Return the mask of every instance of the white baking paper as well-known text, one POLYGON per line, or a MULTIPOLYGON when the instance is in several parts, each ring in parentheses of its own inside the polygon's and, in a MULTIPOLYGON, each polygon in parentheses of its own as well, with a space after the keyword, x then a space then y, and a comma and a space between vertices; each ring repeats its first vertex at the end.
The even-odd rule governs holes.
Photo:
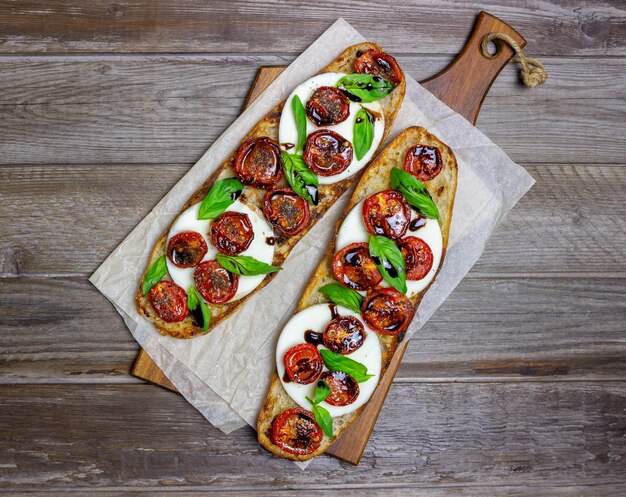
MULTIPOLYGON (((242 306, 237 313, 207 335, 190 340, 182 340, 161 336, 151 324, 140 316, 135 307, 135 295, 150 252, 164 229, 174 218, 192 193, 228 156, 253 125, 277 104, 286 98, 295 86, 313 75, 337 57, 344 49, 366 40, 344 20, 339 19, 277 78, 268 88, 215 142, 196 164, 112 253, 89 280, 118 308, 133 335, 190 403, 196 407, 212 424, 227 433, 248 423, 253 427, 275 367, 274 346, 283 323, 290 317, 311 273, 319 262, 351 192, 345 194, 297 245, 274 280, 242 306)), ((452 148, 458 160, 459 175, 448 249, 442 269, 422 301, 407 337, 418 331, 468 272, 484 250, 485 244, 496 226, 534 182, 529 174, 472 125, 407 76, 406 96, 389 138, 393 139, 401 130, 414 125, 424 126, 452 148)))

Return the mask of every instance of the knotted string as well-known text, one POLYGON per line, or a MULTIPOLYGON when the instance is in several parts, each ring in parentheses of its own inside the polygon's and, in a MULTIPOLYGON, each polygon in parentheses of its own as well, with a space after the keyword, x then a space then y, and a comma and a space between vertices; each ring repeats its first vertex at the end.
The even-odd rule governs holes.
POLYGON ((482 54, 489 58, 494 58, 495 54, 490 54, 488 48, 489 41, 500 40, 508 44, 516 53, 515 61, 520 63, 522 67, 520 71, 520 76, 525 86, 532 88, 542 84, 547 80, 547 73, 543 64, 538 59, 527 57, 520 46, 511 36, 505 34, 492 32, 485 35, 481 44, 482 54))

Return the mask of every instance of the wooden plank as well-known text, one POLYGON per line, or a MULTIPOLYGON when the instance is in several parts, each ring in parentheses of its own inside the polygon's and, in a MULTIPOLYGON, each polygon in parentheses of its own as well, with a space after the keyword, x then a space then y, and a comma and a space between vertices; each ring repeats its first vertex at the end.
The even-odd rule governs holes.
POLYGON ((164 390, 137 385, 49 386, 0 386, 0 417, 5 428, 0 431, 0 488, 25 491, 41 489, 60 492, 69 487, 86 490, 92 488, 161 490, 166 486, 192 490, 300 490, 380 490, 428 485, 456 486, 457 493, 465 487, 507 485, 535 488, 540 494, 552 487, 595 485, 599 495, 609 495, 624 482, 626 448, 624 444, 626 387, 623 382, 550 384, 532 383, 505 385, 495 383, 401 384, 393 387, 370 444, 358 469, 329 458, 319 458, 306 472, 261 450, 251 427, 226 435, 204 422, 200 414, 179 398, 164 390))
POLYGON ((626 55, 625 39, 626 21, 618 0, 591 5, 583 0, 565 2, 542 0, 533 3, 533 8, 514 0, 442 3, 430 1, 395 0, 391 9, 381 2, 370 3, 357 0, 310 2, 300 1, 234 2, 219 0, 208 3, 198 0, 171 3, 164 0, 143 0, 127 4, 98 0, 86 3, 69 0, 49 0, 45 1, 4 2, 0 7, 1 52, 6 53, 42 52, 49 53, 76 52, 272 52, 289 53, 300 52, 339 17, 343 17, 366 36, 378 42, 390 51, 416 53, 458 53, 478 11, 486 10, 514 26, 525 36, 536 54, 626 55), (385 23, 380 22, 380 12, 385 11, 385 23))
MULTIPOLYGON (((178 165, 26 166, 2 166, 0 170, 0 276, 11 277, 18 275, 90 275, 126 235, 149 211, 187 170, 189 165, 178 165), (45 212, 45 223, 42 227, 42 216, 45 212)), ((473 274, 527 274, 543 276, 573 274, 589 276, 626 273, 626 206, 622 200, 626 191, 626 167, 612 166, 526 165, 537 183, 496 230, 473 274)))
MULTIPOLYGON (((466 278, 411 342, 397 377, 398 382, 481 381, 539 381, 568 382, 580 380, 606 381, 623 377, 626 370, 626 345, 623 340, 626 305, 623 296, 626 291, 626 278, 603 279, 586 277, 493 279, 475 276, 466 278)), ((127 375, 138 348, 117 312, 93 286, 82 278, 30 278, 0 279, 0 362, 0 383, 50 383, 137 382, 127 375)))
MULTIPOLYGON (((139 97, 131 101, 95 102, 87 105, 70 103, 64 104, 0 105, 0 157, 3 164, 74 164, 129 163, 193 163, 240 113, 241 97, 171 98, 148 100, 139 97)), ((477 126, 517 162, 577 163, 583 157, 588 157, 595 163, 623 163, 626 140, 624 113, 626 105, 623 99, 568 99, 564 96, 553 100, 535 100, 529 105, 529 94, 516 97, 487 97, 477 126)))
MULTIPOLYGON (((114 105, 135 101, 167 101, 171 99, 244 98, 260 66, 288 65, 296 56, 275 54, 247 55, 200 55, 152 55, 34 56, 0 58, 0 105, 60 104, 88 104, 99 103, 114 105)), ((524 97, 533 101, 563 98, 574 99, 626 99, 626 60, 622 58, 541 57, 549 71, 550 82, 530 90, 519 83, 518 65, 510 64, 500 74, 490 89, 489 97, 524 97), (590 85, 589 74, 594 74, 594 82, 590 85)), ((402 55, 397 57, 405 71, 419 81, 429 78, 447 66, 453 60, 451 55, 402 55)))

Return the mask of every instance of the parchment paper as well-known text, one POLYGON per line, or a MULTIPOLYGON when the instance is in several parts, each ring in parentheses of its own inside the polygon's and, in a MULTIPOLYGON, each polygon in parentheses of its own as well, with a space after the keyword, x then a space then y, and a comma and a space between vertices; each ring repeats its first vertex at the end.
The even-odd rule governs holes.
MULTIPOLYGON (((275 367, 274 346, 283 323, 290 317, 310 275, 320 260, 351 192, 345 194, 297 245, 274 280, 239 309, 237 313, 207 335, 190 340, 179 340, 161 336, 151 324, 140 316, 135 307, 135 295, 150 252, 164 229, 176 216, 190 195, 228 156, 253 125, 303 81, 312 76, 338 56, 344 49, 366 40, 344 20, 339 19, 277 78, 268 88, 215 142, 196 164, 112 253, 89 280, 117 307, 133 335, 179 390, 212 424, 227 433, 248 423, 253 427, 275 367)), ((419 330, 467 273, 483 251, 487 241, 496 226, 535 181, 484 135, 407 75, 407 94, 389 138, 393 139, 402 130, 413 125, 422 125, 450 146, 457 157, 459 169, 458 184, 447 254, 441 271, 422 301, 407 337, 419 330)))

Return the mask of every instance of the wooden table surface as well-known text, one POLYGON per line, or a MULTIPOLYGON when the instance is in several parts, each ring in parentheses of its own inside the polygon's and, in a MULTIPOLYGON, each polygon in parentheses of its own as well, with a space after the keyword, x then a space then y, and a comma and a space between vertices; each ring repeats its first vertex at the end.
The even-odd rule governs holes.
POLYGON ((344 494, 375 495, 577 495, 620 496, 626 494, 626 344, 626 13, 623 2, 535 1, 530 9, 517 0, 484 3, 398 0, 386 7, 382 2, 341 1, 303 2, 250 1, 176 2, 157 0, 130 1, 0 1, 0 492, 4 495, 198 495, 202 494, 263 496, 344 494), (340 15, 367 37, 394 52, 407 72, 421 80, 441 70, 460 49, 481 7, 508 22, 528 40, 528 52, 546 63, 550 80, 532 91, 518 84, 515 66, 506 67, 487 97, 477 125, 538 181, 497 230, 476 266, 410 345, 362 461, 356 468, 325 456, 304 471, 261 450, 251 427, 224 436, 179 396, 131 377, 128 372, 138 347, 115 310, 86 279, 238 114, 259 65, 288 64, 340 15))

